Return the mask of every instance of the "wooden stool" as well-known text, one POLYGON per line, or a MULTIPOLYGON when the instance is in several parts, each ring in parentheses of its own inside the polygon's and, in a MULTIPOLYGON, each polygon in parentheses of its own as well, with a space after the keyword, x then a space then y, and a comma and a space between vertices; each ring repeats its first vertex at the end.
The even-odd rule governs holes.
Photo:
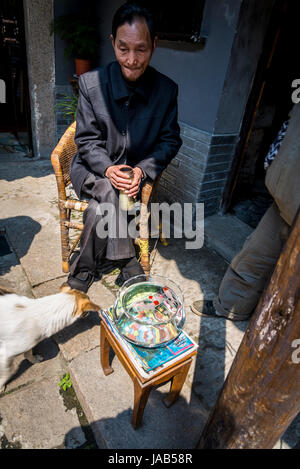
POLYGON ((125 351, 107 326, 103 319, 100 325, 100 356, 102 368, 105 375, 109 375, 114 371, 110 365, 109 356, 110 347, 112 348, 132 380, 134 385, 134 398, 133 415, 131 423, 135 430, 141 425, 144 411, 151 389, 157 386, 172 380, 170 391, 163 401, 166 407, 170 407, 178 398, 191 364, 193 355, 198 352, 194 349, 190 354, 185 356, 161 371, 148 379, 140 375, 125 351))

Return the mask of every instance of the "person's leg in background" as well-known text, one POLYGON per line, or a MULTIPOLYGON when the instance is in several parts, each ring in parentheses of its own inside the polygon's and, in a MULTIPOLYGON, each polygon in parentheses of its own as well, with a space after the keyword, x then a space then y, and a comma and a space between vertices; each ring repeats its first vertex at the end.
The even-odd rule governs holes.
POLYGON ((200 315, 217 316, 225 317, 232 320, 248 320, 254 311, 265 286, 271 276, 280 254, 284 243, 288 237, 289 227, 280 215, 279 210, 274 202, 262 218, 258 226, 246 241, 242 249, 233 259, 226 272, 220 285, 217 299, 213 302, 195 301, 191 307, 193 312, 200 315))

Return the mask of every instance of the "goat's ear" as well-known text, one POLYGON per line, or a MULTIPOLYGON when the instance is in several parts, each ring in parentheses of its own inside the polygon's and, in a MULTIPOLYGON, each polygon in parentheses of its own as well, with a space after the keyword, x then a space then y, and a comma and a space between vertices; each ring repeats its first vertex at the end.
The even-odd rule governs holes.
POLYGON ((60 287, 59 291, 60 289, 60 293, 61 292, 65 293, 70 291, 71 289, 70 285, 68 283, 64 282, 60 287))

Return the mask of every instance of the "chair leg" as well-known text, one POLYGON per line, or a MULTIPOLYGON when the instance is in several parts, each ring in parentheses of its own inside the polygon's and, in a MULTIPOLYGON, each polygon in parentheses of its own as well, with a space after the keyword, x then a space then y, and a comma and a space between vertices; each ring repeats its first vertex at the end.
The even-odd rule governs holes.
POLYGON ((69 255, 70 251, 69 240, 69 228, 65 226, 64 222, 69 220, 68 219, 68 211, 60 206, 59 212, 60 210, 60 221, 61 237, 61 241, 62 263, 62 268, 63 272, 68 273, 69 271, 69 255))
POLYGON ((159 236, 160 240, 163 245, 164 246, 168 246, 168 243, 165 238, 162 230, 162 223, 159 223, 159 236))
POLYGON ((163 402, 167 408, 171 406, 178 398, 180 394, 182 388, 187 376, 191 363, 191 358, 182 368, 179 373, 175 375, 172 379, 170 390, 169 394, 163 399, 163 402))
POLYGON ((140 211, 140 218, 139 229, 140 237, 138 242, 140 250, 140 262, 145 274, 148 278, 150 274, 150 266, 149 243, 149 231, 148 222, 149 216, 148 209, 148 205, 152 189, 152 184, 146 182, 142 190, 141 206, 140 211))
POLYGON ((133 413, 131 423, 134 429, 137 429, 140 425, 141 427, 144 412, 148 399, 150 392, 152 388, 151 385, 143 388, 138 382, 136 377, 133 382, 134 384, 134 400, 133 413))
POLYGON ((112 367, 110 366, 109 357, 109 352, 111 347, 106 335, 105 329, 102 323, 100 325, 100 358, 101 364, 103 371, 106 376, 110 374, 114 371, 112 367))
POLYGON ((149 244, 149 239, 145 238, 140 238, 138 239, 138 243, 140 250, 140 263, 147 277, 148 278, 150 274, 150 263, 149 244))

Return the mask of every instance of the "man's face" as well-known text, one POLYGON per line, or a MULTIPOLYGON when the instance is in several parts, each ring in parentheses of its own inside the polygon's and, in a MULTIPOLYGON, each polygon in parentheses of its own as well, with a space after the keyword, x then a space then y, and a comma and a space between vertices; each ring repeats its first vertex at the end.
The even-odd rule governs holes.
POLYGON ((156 46, 157 38, 154 39, 154 44, 152 44, 150 33, 146 21, 137 19, 132 24, 126 23, 121 26, 117 29, 115 41, 111 35, 112 44, 115 52, 116 58, 121 67, 122 73, 125 79, 133 82, 139 79, 146 69, 156 46))

